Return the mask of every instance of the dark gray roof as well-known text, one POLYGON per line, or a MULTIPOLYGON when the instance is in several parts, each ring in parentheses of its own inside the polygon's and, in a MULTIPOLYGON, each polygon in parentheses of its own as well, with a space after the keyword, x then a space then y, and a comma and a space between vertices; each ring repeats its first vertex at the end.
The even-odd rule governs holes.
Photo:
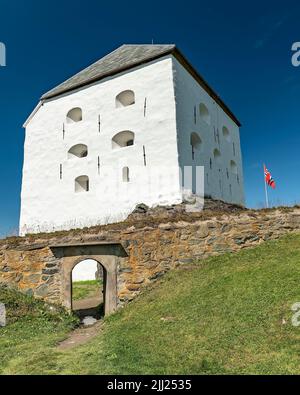
POLYGON ((77 88, 88 84, 94 81, 99 80, 107 76, 118 73, 123 70, 126 70, 140 64, 144 63, 162 56, 171 52, 175 49, 175 45, 123 45, 96 62, 61 84, 48 92, 42 96, 42 99, 47 99, 77 88))
POLYGON ((43 101, 84 86, 94 82, 132 68, 159 58, 168 54, 172 54, 187 70, 209 94, 223 109, 226 114, 239 126, 241 126, 239 121, 219 96, 208 84, 203 78, 193 67, 176 47, 173 43, 168 45, 123 45, 69 79, 43 95, 41 99, 43 101))

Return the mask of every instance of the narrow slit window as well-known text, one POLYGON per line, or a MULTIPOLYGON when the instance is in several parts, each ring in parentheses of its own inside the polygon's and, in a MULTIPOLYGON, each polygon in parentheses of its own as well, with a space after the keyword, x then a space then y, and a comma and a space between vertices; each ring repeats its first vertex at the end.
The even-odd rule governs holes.
POLYGON ((130 180, 129 172, 129 168, 128 167, 124 167, 122 170, 122 176, 123 182, 129 182, 130 180))
POLYGON ((143 153, 144 165, 145 167, 147 163, 146 162, 146 153, 145 146, 143 146, 143 153))

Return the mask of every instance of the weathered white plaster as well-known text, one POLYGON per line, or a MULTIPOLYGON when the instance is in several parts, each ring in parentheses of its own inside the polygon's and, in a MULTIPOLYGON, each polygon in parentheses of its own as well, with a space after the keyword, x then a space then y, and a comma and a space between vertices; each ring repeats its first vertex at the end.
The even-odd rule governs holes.
POLYGON ((244 203, 242 167, 238 127, 197 83, 171 54, 157 60, 45 102, 39 107, 26 124, 25 152, 21 204, 20 234, 67 229, 109 223, 124 220, 139 202, 150 206, 176 204, 182 202, 183 195, 180 183, 179 167, 195 165, 205 165, 205 194, 237 203, 244 203), (134 145, 119 148, 111 139, 122 130, 134 132, 134 145), (80 176, 89 176, 89 192, 75 193, 75 179, 80 176), (123 91, 134 91, 134 104, 122 107, 116 97, 123 91), (190 136, 191 132, 198 132, 202 142, 196 150, 195 161, 191 160, 190 136), (69 153, 70 148, 78 144, 87 145, 88 156, 79 158, 69 153), (199 105, 202 101, 210 112, 210 126, 200 119, 199 105), (221 153, 221 163, 209 170, 209 159, 217 147, 221 153), (230 174, 227 180, 226 172, 231 160, 236 161, 240 183, 237 183, 237 175, 230 174), (69 122, 68 112, 76 108, 82 109, 82 121, 78 116, 75 122, 69 122), (230 141, 221 134, 223 125, 230 131, 230 141), (220 144, 214 142, 214 127, 219 129, 220 144), (129 182, 124 182, 124 167, 129 167, 129 182), (197 106, 196 125, 194 121, 194 106, 197 106), (235 143, 236 156, 232 152, 232 142, 235 143), (230 194, 229 183, 232 189, 230 194))

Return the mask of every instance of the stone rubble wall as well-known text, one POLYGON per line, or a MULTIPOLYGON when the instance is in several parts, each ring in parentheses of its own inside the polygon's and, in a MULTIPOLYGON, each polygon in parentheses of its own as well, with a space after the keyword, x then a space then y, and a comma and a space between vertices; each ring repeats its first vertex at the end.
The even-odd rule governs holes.
POLYGON ((61 304, 63 295, 62 280, 61 259, 54 256, 48 245, 60 243, 66 243, 108 241, 121 242, 128 254, 128 258, 120 261, 118 269, 118 306, 133 299, 143 288, 177 265, 183 265, 212 256, 237 251, 257 245, 267 240, 276 239, 290 232, 300 232, 300 208, 296 207, 292 209, 287 209, 263 211, 242 211, 237 213, 196 220, 192 223, 181 221, 165 223, 139 228, 132 226, 123 229, 110 227, 109 230, 100 230, 92 233, 83 230, 76 235, 66 232, 62 235, 43 235, 33 240, 29 237, 2 240, 0 244, 0 283, 12 286, 26 293, 53 303, 61 304))

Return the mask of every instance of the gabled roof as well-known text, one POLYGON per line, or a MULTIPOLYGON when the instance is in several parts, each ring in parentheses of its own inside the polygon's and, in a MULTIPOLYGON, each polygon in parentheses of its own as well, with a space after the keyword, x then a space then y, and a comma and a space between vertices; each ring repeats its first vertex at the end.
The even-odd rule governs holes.
POLYGON ((123 45, 72 77, 45 94, 41 98, 42 102, 73 90, 87 85, 100 80, 106 77, 112 76, 119 73, 149 62, 169 54, 172 54, 188 71, 208 93, 222 108, 233 121, 239 126, 241 126, 240 122, 222 100, 193 67, 181 53, 173 43, 169 45, 123 45))

